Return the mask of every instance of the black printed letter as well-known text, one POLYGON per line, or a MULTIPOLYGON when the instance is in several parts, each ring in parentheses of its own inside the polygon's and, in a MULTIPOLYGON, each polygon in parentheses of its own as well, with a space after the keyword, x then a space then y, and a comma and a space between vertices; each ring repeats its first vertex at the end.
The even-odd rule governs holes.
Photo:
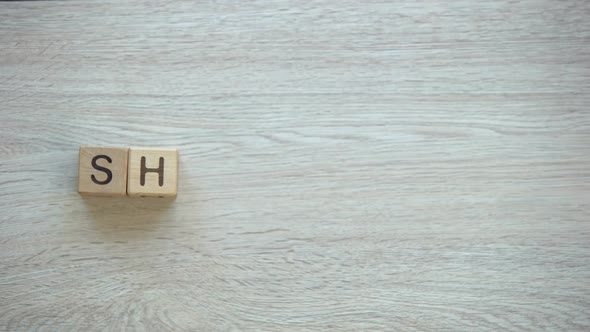
POLYGON ((143 186, 145 185, 145 176, 147 172, 155 172, 159 174, 159 185, 161 188, 164 184, 164 158, 162 157, 159 158, 159 168, 147 168, 146 165, 146 159, 143 155, 141 158, 141 166, 140 185, 143 186))
POLYGON ((109 157, 105 155, 98 155, 93 158, 91 163, 92 167, 107 174, 107 176, 106 180, 102 181, 98 181, 94 175, 91 175, 91 180, 96 184, 101 185, 105 185, 111 182, 112 180, 112 172, 107 168, 100 166, 96 163, 98 159, 105 159, 109 162, 107 163, 112 163, 112 159, 109 157))

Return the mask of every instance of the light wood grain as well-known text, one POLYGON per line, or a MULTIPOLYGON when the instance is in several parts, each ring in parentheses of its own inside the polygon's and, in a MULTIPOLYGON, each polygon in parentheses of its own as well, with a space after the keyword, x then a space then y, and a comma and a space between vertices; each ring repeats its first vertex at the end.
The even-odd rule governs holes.
POLYGON ((590 2, 539 0, 507 1, 327 1, 72 1, 0 2, 0 330, 89 331, 93 330, 280 331, 589 331, 590 322, 590 2), (82 198, 76 191, 78 146, 86 144, 104 146, 164 146, 180 148, 180 180, 177 201, 150 199, 82 198))

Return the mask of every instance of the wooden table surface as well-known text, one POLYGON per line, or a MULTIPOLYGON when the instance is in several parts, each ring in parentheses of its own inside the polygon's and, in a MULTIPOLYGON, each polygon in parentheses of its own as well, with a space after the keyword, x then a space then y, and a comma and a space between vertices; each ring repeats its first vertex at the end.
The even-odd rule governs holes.
POLYGON ((343 0, 282 1, 220 1, 0 1, 0 330, 96 331, 545 331, 590 331, 590 2, 541 0, 373 1, 343 0), (84 198, 77 193, 77 158, 79 145, 179 147, 180 181, 178 199, 84 198))

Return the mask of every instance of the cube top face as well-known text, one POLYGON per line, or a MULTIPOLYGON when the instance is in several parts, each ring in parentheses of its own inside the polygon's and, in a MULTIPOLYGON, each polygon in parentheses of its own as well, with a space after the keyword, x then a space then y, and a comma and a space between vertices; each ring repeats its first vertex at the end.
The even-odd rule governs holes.
POLYGON ((127 194, 131 196, 154 196, 159 197, 176 196, 178 184, 178 149, 154 148, 130 148, 129 155, 127 181, 127 194))
POLYGON ((79 154, 79 167, 78 190, 81 194, 90 195, 115 196, 121 196, 126 195, 128 160, 128 148, 87 147, 81 147, 79 154))

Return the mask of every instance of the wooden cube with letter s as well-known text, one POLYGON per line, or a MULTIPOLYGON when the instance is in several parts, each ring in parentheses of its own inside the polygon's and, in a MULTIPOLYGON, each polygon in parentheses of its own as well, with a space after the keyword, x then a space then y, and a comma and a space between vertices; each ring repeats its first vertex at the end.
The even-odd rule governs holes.
POLYGON ((125 196, 127 192, 128 148, 92 147, 84 146, 80 148, 79 157, 79 167, 78 190, 81 194, 90 195, 113 196, 125 196))

